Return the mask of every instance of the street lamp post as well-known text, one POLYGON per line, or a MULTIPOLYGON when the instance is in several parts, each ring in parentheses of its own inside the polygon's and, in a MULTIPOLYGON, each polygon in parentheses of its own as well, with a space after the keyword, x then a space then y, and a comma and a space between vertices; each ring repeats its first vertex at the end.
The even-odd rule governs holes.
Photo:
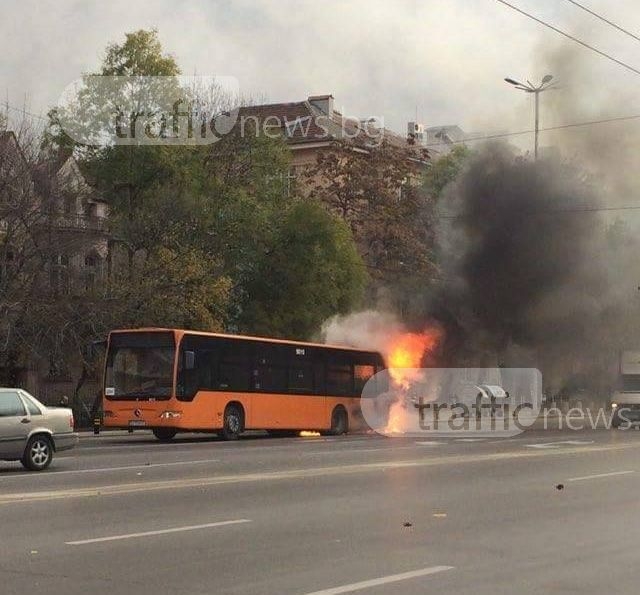
POLYGON ((543 77, 541 82, 538 86, 534 86, 531 82, 527 80, 527 85, 511 78, 506 78, 503 80, 512 85, 517 89, 525 92, 534 94, 535 98, 535 129, 534 152, 534 159, 537 160, 538 156, 539 132, 539 97, 540 93, 555 87, 555 84, 550 84, 554 76, 548 74, 543 77))

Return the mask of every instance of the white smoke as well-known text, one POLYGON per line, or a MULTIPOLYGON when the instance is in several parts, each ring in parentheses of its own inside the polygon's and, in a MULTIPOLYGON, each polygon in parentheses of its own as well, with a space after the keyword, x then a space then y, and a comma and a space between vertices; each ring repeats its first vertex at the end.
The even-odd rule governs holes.
POLYGON ((395 314, 373 310, 368 310, 360 312, 334 316, 323 323, 320 333, 322 342, 330 344, 345 346, 366 350, 377 350, 387 359, 390 345, 390 338, 407 332, 405 325, 400 321, 395 314))

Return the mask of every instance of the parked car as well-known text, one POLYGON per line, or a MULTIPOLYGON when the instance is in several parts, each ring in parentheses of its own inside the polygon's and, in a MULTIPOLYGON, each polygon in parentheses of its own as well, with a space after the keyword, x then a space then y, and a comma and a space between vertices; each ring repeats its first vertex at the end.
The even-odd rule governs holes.
POLYGON ((0 388, 0 460, 20 460, 25 468, 36 471, 45 470, 51 463, 55 452, 70 449, 78 444, 78 435, 74 431, 74 422, 72 410, 64 407, 47 407, 24 390, 13 388, 0 388))

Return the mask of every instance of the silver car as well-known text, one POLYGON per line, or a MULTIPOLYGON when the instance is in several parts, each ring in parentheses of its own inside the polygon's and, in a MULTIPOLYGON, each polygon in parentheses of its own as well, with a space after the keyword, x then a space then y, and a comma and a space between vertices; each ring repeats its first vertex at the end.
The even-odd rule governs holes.
POLYGON ((54 408, 45 406, 24 390, 12 388, 0 388, 0 460, 20 460, 24 467, 31 470, 40 471, 46 469, 52 461, 54 452, 65 450, 75 447, 78 442, 78 435, 74 431, 74 423, 72 410, 64 407, 54 408))

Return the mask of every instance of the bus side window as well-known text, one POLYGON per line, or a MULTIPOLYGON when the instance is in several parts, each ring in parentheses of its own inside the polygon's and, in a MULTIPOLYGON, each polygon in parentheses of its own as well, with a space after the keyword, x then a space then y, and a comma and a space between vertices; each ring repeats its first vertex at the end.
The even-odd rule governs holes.
POLYGON ((247 346, 239 341, 227 340, 220 341, 220 349, 218 370, 218 374, 215 383, 216 390, 243 391, 249 391, 252 368, 249 356, 249 351, 247 346))
POLYGON ((217 388, 225 390, 238 391, 245 391, 249 390, 249 386, 248 369, 246 365, 240 361, 223 357, 220 362, 217 388))
POLYGON ((313 369, 311 363, 301 362, 291 366, 289 369, 289 391, 296 393, 312 393, 314 388, 313 375, 313 369))
POLYGON ((370 380, 376 374, 376 365, 359 363, 354 365, 354 373, 355 391, 361 394, 366 384, 370 383, 367 387, 367 395, 373 392, 377 392, 374 385, 375 385, 377 378, 370 380))
POLYGON ((288 366, 290 362, 289 357, 290 346, 276 345, 265 343, 259 343, 256 349, 256 378, 255 389, 261 392, 280 393, 287 393, 289 386, 288 366))
POLYGON ((202 358, 201 353, 194 350, 182 350, 180 365, 178 387, 178 395, 182 397, 186 400, 192 400, 200 387, 198 366, 201 365, 202 358))
POLYGON ((389 373, 386 367, 382 364, 376 366, 377 378, 376 376, 377 383, 376 387, 377 391, 377 395, 376 396, 384 394, 389 392, 389 373))
POLYGON ((327 364, 327 371, 326 375, 327 383, 327 393, 330 395, 342 396, 353 395, 354 391, 353 382, 353 373, 351 364, 343 361, 330 360, 327 364))
POLYGON ((182 400, 188 401, 193 399, 199 390, 213 390, 217 364, 215 347, 209 343, 191 338, 183 343, 179 364, 177 391, 182 400))
POLYGON ((314 393, 318 395, 322 395, 326 394, 326 386, 325 367, 325 363, 319 359, 314 362, 313 367, 314 393))
POLYGON ((216 365, 215 352, 210 350, 203 350, 198 351, 196 355, 197 389, 202 390, 211 389, 214 385, 215 369, 216 365))
POLYGON ((196 356, 195 351, 189 350, 182 351, 181 368, 179 388, 182 396, 189 400, 193 399, 198 388, 197 383, 196 356))

